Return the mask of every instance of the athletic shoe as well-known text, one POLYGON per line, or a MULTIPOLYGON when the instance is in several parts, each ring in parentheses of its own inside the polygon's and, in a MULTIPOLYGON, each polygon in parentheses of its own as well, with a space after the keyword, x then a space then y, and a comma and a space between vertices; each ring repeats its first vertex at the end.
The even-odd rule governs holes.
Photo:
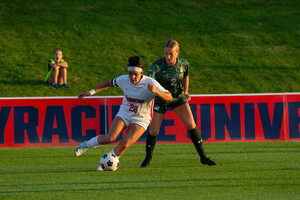
POLYGON ((52 86, 57 89, 59 89, 59 87, 57 83, 53 83, 52 86))
POLYGON ((151 165, 150 164, 150 163, 152 159, 152 156, 148 157, 146 157, 142 163, 140 167, 145 168, 151 165))
POLYGON ((66 88, 70 88, 69 87, 67 84, 68 83, 63 83, 62 86, 66 88))
POLYGON ((86 151, 88 148, 86 140, 85 142, 83 142, 77 147, 76 148, 74 151, 75 156, 77 156, 77 157, 81 155, 82 153, 86 152, 86 151))
POLYGON ((201 157, 201 163, 204 165, 213 166, 217 164, 209 158, 206 157, 202 159, 201 157))

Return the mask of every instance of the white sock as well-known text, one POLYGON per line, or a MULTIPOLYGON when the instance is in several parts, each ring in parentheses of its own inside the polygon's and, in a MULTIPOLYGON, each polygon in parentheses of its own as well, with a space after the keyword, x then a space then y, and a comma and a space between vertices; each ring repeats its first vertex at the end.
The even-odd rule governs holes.
POLYGON ((118 157, 114 151, 114 149, 109 152, 113 154, 115 154, 119 159, 119 155, 118 157))
POLYGON ((94 147, 100 146, 100 144, 98 142, 98 136, 96 136, 94 137, 87 142, 87 145, 89 148, 94 147))

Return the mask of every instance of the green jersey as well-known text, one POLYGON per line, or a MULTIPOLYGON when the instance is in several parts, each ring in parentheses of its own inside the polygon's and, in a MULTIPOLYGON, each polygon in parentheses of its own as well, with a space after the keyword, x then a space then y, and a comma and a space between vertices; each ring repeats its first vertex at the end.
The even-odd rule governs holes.
MULTIPOLYGON (((181 58, 178 58, 176 65, 172 66, 168 66, 165 61, 165 58, 161 58, 153 63, 150 68, 147 75, 155 79, 166 89, 171 93, 173 98, 173 102, 178 100, 179 99, 185 99, 184 90, 183 80, 185 76, 188 76, 188 71, 189 65, 188 61, 181 58)), ((163 102, 161 99, 156 97, 155 100, 157 102, 163 102)))

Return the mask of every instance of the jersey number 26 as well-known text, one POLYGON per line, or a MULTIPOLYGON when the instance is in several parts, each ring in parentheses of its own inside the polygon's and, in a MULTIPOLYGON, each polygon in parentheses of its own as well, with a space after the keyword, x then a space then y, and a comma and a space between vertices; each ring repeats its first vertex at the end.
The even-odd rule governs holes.
POLYGON ((138 106, 133 105, 135 104, 130 104, 129 112, 130 111, 136 113, 137 113, 138 107, 138 106))

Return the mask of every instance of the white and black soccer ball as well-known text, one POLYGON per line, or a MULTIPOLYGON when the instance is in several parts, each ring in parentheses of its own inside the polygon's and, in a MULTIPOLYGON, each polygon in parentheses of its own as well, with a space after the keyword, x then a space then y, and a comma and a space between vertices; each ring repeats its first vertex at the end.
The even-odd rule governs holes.
POLYGON ((101 170, 108 171, 114 171, 118 169, 119 165, 119 160, 117 156, 115 154, 111 153, 108 153, 104 154, 101 158, 99 163, 97 167, 97 171, 103 171, 101 170))

